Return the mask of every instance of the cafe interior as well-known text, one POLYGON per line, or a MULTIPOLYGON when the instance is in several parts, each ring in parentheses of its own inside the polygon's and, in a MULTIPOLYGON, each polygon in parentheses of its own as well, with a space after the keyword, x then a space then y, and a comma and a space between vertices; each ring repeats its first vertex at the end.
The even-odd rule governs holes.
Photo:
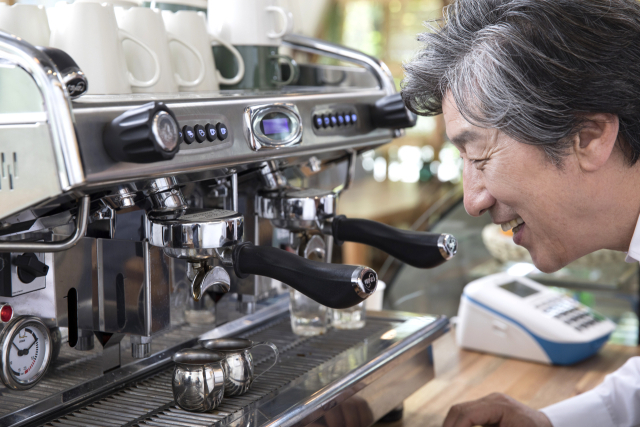
POLYGON ((406 65, 422 47, 416 36, 431 29, 424 23, 440 19, 447 0, 74 0, 0 0, 0 378, 0 426, 341 426, 440 427, 451 406, 500 391, 536 410, 592 389, 638 351, 639 264, 625 262, 625 253, 600 249, 551 274, 537 270, 528 252, 487 215, 472 218, 464 209, 461 153, 447 138, 443 116, 417 116, 406 109, 400 95, 406 65))

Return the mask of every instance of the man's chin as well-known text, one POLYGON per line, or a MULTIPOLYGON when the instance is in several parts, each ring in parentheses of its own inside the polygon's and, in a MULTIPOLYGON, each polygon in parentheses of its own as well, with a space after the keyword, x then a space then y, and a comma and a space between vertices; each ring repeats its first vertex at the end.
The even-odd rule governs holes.
POLYGON ((569 264, 569 262, 562 261, 559 257, 555 257, 551 254, 547 254, 539 255, 534 253, 530 251, 531 256, 534 264, 537 269, 544 273, 552 273, 557 271, 569 264))

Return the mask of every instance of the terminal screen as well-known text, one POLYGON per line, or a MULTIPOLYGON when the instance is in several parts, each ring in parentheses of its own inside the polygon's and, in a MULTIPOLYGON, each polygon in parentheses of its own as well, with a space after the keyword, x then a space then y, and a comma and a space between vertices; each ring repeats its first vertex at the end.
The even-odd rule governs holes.
POLYGON ((262 120, 263 131, 265 135, 282 134, 288 134, 290 131, 288 118, 284 117, 278 117, 276 118, 266 119, 266 118, 262 120))
POLYGON ((517 281, 513 281, 499 286, 502 288, 523 298, 539 292, 529 286, 528 286, 523 283, 517 281))

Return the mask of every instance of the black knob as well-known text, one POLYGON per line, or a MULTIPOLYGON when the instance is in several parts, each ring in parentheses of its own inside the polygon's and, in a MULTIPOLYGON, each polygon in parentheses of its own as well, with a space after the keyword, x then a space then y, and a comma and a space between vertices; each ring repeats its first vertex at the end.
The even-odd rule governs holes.
POLYGON ((108 153, 114 160, 137 163, 149 163, 172 159, 179 150, 179 126, 174 114, 164 103, 155 101, 127 111, 116 118, 104 128, 103 143, 108 153))
MULTIPOLYGON (((395 129, 406 128, 415 126, 417 120, 417 116, 408 110, 405 105, 400 93, 392 95, 379 99, 371 109, 370 113, 371 121, 371 125, 375 128, 386 128, 395 129)), ((355 121, 352 116, 353 123, 355 121)))
POLYGON ((26 253, 16 257, 13 263, 17 268, 18 278, 24 283, 31 283, 35 278, 44 276, 48 273, 49 267, 44 263, 38 260, 37 256, 33 253, 26 253))

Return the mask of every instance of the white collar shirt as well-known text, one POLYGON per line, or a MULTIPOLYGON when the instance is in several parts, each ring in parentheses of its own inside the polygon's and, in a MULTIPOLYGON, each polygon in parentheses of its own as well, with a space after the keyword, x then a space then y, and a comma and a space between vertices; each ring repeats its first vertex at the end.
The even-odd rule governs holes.
POLYGON ((626 258, 626 262, 632 263, 635 262, 640 262, 640 219, 639 219, 634 232, 627 254, 626 258))
MULTIPOLYGON (((606 376, 603 382, 592 390, 542 409, 543 413, 548 417, 554 427, 634 427, 640 425, 640 357, 632 357, 619 369, 613 373, 606 376)), ((634 232, 626 258, 626 262, 640 262, 640 218, 634 232)))

